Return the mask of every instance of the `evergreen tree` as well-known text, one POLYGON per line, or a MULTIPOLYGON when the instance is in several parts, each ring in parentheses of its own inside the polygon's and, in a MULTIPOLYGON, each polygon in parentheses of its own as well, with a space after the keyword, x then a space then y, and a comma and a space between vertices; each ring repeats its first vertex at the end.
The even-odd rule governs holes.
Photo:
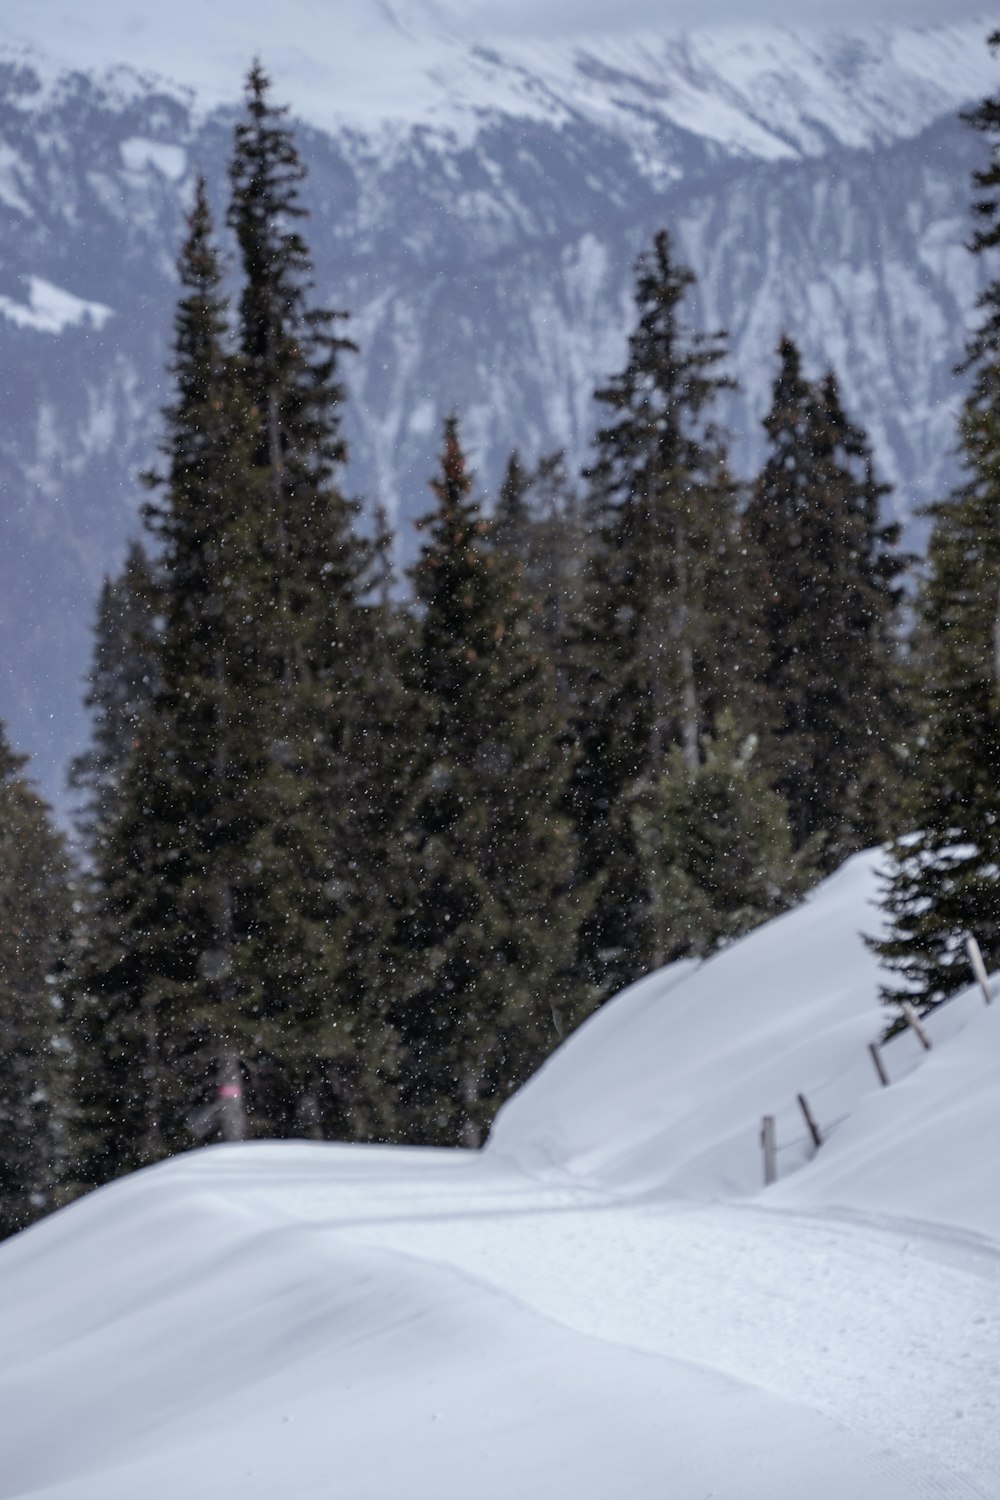
POLYGON ((490 550, 454 419, 447 419, 440 471, 431 485, 438 504, 424 522, 425 539, 414 574, 419 610, 412 674, 422 729, 412 748, 409 802, 403 819, 404 883, 393 895, 397 924, 389 961, 397 986, 394 1010, 402 1048, 399 1081, 401 1127, 410 1139, 478 1144, 500 1102, 544 1059, 566 1022, 564 984, 578 920, 571 904, 559 902, 573 875, 573 850, 569 827, 559 810, 566 774, 565 755, 556 744, 551 675, 529 647, 516 577, 503 558, 490 550))
POLYGON ((0 1236, 15 1232, 58 1204, 65 1189, 69 1056, 65 1030, 63 977, 72 919, 69 863, 63 840, 52 825, 49 811, 24 776, 25 757, 14 754, 0 725, 0 1071, 4 1080, 0 1096, 0 1236))
POLYGON ((634 797, 646 798, 667 770, 675 746, 690 773, 699 767, 701 740, 724 710, 740 715, 745 650, 731 637, 743 618, 735 488, 727 473, 724 438, 712 415, 718 396, 733 383, 720 369, 725 354, 724 335, 694 332, 684 322, 682 305, 695 280, 692 272, 676 263, 668 234, 661 232, 637 266, 637 319, 626 368, 596 395, 610 417, 597 434, 597 456, 589 473, 588 524, 597 537, 588 565, 583 610, 576 629, 574 698, 580 754, 571 802, 584 849, 583 877, 604 882, 604 893, 584 931, 583 964, 602 988, 617 987, 665 958, 665 936, 655 914, 663 909, 657 869, 648 863, 630 810, 634 797))
POLYGON ((490 538, 492 549, 505 556, 516 569, 528 607, 526 617, 530 640, 541 657, 554 665, 558 706, 561 720, 568 720, 572 677, 568 657, 572 620, 578 615, 584 563, 588 542, 578 499, 566 470, 565 453, 557 451, 542 457, 533 471, 525 468, 516 452, 511 455, 496 507, 490 538))
MULTIPOLYGON (((952 496, 931 508, 933 527, 920 601, 923 653, 922 729, 917 749, 917 777, 908 808, 913 833, 896 841, 883 898, 890 926, 887 940, 872 944, 895 978, 882 992, 890 1004, 902 992, 926 1012, 971 979, 962 939, 969 931, 977 937, 988 968, 1000 967, 1000 610, 1000 278, 994 276, 979 298, 982 319, 969 344, 963 371, 972 377, 958 429, 965 479, 952 496)), ((989 97, 965 119, 986 137, 990 153, 988 166, 974 174, 976 230, 970 249, 978 255, 991 254, 1000 244, 1000 96, 989 97)), ((989 38, 991 48, 1000 48, 1000 31, 989 38)))
POLYGON ((731 719, 722 716, 716 738, 705 738, 701 761, 695 769, 688 766, 679 747, 671 750, 664 774, 637 788, 629 803, 634 836, 648 868, 656 871, 655 889, 659 906, 655 918, 663 958, 702 957, 788 908, 810 883, 813 875, 807 853, 793 851, 786 804, 770 786, 757 752, 756 736, 739 736, 731 719))
POLYGON ((122 572, 117 578, 106 578, 99 597, 93 658, 84 702, 92 717, 91 747, 72 762, 69 779, 71 789, 83 795, 78 817, 79 830, 90 847, 94 850, 115 819, 122 777, 139 739, 141 725, 155 691, 157 663, 157 627, 155 583, 151 563, 141 542, 131 543, 122 572))
POLYGON ((78 1038, 84 1069, 80 1175, 85 1182, 140 1164, 214 1132, 234 1140, 246 1134, 241 1058, 259 1050, 263 986, 256 951, 268 901, 262 858, 273 813, 265 726, 266 676, 260 669, 255 602, 264 596, 265 567, 252 457, 257 425, 235 361, 226 348, 227 314, 204 185, 200 182, 179 267, 183 293, 175 319, 174 401, 166 410, 164 497, 146 513, 158 541, 158 598, 164 617, 155 670, 156 688, 122 782, 118 811, 99 848, 79 1001, 78 1038))
POLYGON ((338 1134, 362 1132, 355 1105, 366 1089, 357 1079, 359 1047, 376 1073, 383 1039, 380 1010, 366 1014, 364 998, 347 993, 347 973, 358 960, 348 952, 347 934, 366 879, 359 880, 360 843, 372 794, 367 756, 377 730, 377 704, 367 687, 393 674, 383 659, 385 611, 372 607, 378 559, 358 528, 359 505, 343 495, 338 478, 347 453, 339 425, 343 395, 337 357, 352 345, 334 331, 342 315, 312 305, 312 263, 298 227, 305 215, 299 190, 305 174, 283 111, 271 104, 268 79, 256 64, 247 79, 247 114, 236 130, 229 222, 238 240, 243 277, 238 329, 245 376, 259 424, 253 461, 270 497, 270 528, 265 542, 270 564, 270 592, 260 633, 272 676, 282 685, 271 730, 276 753, 274 789, 284 809, 270 854, 280 865, 284 923, 273 931, 278 943, 266 957, 266 972, 274 993, 293 991, 305 998, 315 1020, 294 1069, 287 1054, 261 1075, 274 1081, 269 1113, 290 1127, 285 1099, 322 1099, 323 1128, 338 1134))
POLYGON ((894 684, 899 669, 896 645, 902 560, 893 552, 897 528, 882 525, 879 512, 887 488, 878 482, 866 436, 846 418, 832 373, 818 386, 803 377, 799 352, 791 339, 782 338, 771 408, 764 422, 770 449, 746 510, 745 530, 761 569, 760 590, 765 650, 762 678, 770 717, 769 758, 776 787, 787 800, 797 848, 820 838, 825 866, 832 869, 845 855, 885 834, 885 814, 892 804, 893 756, 898 753, 899 705, 894 684))

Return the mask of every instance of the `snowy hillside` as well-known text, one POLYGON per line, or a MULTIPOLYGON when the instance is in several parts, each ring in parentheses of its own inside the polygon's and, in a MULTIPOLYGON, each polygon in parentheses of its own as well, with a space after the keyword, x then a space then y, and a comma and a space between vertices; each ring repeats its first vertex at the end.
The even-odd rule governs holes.
POLYGON ((929 1055, 904 1038, 883 1049, 892 1085, 881 1089, 866 1050, 884 1020, 873 997, 877 975, 858 934, 874 929, 875 855, 857 857, 797 909, 706 963, 654 974, 593 1017, 506 1108, 481 1154, 271 1143, 198 1152, 105 1189, 0 1247, 0 1325, 6 1330, 0 1401, 5 1417, 0 1496, 74 1500, 246 1496, 380 1500, 403 1489, 416 1500, 508 1497, 757 1500, 808 1493, 812 1500, 995 1497, 1000 1451, 997 1419, 1000 1250, 996 1144, 1000 1134, 1000 1012, 970 991, 939 1012, 929 1055), (765 1111, 778 1115, 779 1182, 761 1192, 758 1123, 765 1111), (818 1153, 806 1147, 794 1100, 805 1091, 828 1137, 818 1153))
POLYGON ((61 0, 15 0, 0 19, 0 41, 9 55, 40 66, 51 88, 69 67, 91 71, 121 98, 136 92, 123 67, 193 97, 201 111, 235 102, 240 74, 253 54, 264 57, 299 118, 327 132, 385 130, 387 139, 418 126, 470 145, 491 115, 558 124, 582 119, 627 139, 655 177, 665 172, 657 137, 664 125, 675 126, 731 152, 770 160, 825 152, 832 143, 860 148, 908 137, 993 87, 993 72, 983 44, 990 16, 935 26, 835 22, 810 26, 807 12, 797 24, 708 24, 647 8, 518 6, 462 0, 383 0, 360 7, 349 0, 295 0, 278 8, 264 0, 217 0, 209 9, 186 0, 168 10, 135 0, 103 0, 84 16, 68 14, 61 0))

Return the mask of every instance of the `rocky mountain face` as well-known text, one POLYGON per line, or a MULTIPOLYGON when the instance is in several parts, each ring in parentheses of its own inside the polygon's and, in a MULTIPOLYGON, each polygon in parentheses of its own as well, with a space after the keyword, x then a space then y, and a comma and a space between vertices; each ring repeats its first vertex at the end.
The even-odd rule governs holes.
MULTIPOLYGON (((685 110, 676 68, 657 93, 648 77, 590 59, 568 104, 542 69, 533 82, 552 107, 467 110, 462 122, 300 128, 319 301, 348 310, 360 354, 348 357, 350 489, 395 515, 405 562, 446 411, 457 409, 487 497, 513 445, 529 459, 560 446, 584 462, 594 419, 592 389, 621 365, 631 318, 632 265, 664 224, 699 277, 692 321, 729 330, 740 391, 728 410, 736 471, 753 472, 779 333, 798 338, 814 371, 831 363, 841 377, 847 407, 869 430, 903 519, 953 483, 954 420, 962 385, 954 378, 983 270, 967 252, 969 176, 983 149, 929 84, 906 95, 905 129, 890 130, 891 111, 849 107, 784 91, 768 129, 767 102, 718 93, 716 115, 703 103, 685 110), (716 128, 739 105, 741 127, 716 128)), ((11 54, 0 60, 0 603, 1 712, 49 796, 61 796, 65 760, 86 741, 81 699, 94 603, 101 576, 116 567, 142 501, 138 472, 154 458, 176 286, 173 265, 195 169, 209 174, 222 221, 232 111, 204 109, 180 90, 133 75, 50 75, 11 54)), ((508 81, 531 95, 528 64, 507 59, 508 81)), ((831 75, 850 81, 866 71, 846 50, 831 75)), ((481 50, 470 55, 481 70, 502 66, 481 50)))

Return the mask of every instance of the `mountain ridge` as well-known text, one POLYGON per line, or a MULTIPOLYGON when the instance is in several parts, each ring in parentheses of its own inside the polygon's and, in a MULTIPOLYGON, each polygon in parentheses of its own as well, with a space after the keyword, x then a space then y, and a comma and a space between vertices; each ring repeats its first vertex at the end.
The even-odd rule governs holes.
MULTIPOLYGON (((467 141, 423 126, 397 130, 387 153, 384 134, 299 126, 319 302, 348 309, 361 354, 346 363, 349 489, 386 504, 399 522, 402 561, 412 549, 410 520, 424 510, 442 414, 457 405, 485 495, 494 493, 507 454, 517 444, 529 460, 564 446, 574 468, 585 462, 594 419, 592 391, 622 364, 632 319, 633 261, 665 224, 700 280, 688 312, 696 325, 727 328, 743 395, 726 409, 738 473, 754 470, 777 337, 786 330, 800 341, 811 369, 835 365, 850 413, 870 429, 882 472, 897 485, 894 510, 905 521, 954 482, 954 420, 962 389, 955 377, 983 270, 967 252, 969 178, 981 145, 951 114, 930 118, 918 133, 872 147, 826 142, 822 154, 755 159, 658 117, 656 172, 627 136, 580 113, 563 122, 486 112, 467 141)), ((117 566, 139 504, 137 473, 155 454, 176 285, 174 262, 195 168, 208 172, 220 223, 234 108, 205 111, 188 94, 141 87, 126 69, 119 94, 80 69, 55 89, 10 61, 0 64, 0 331, 8 418, 0 434, 0 634, 6 667, 0 710, 16 742, 32 754, 47 794, 61 798, 63 766, 86 739, 80 702, 89 653, 88 628, 101 575, 117 566), (41 285, 66 314, 58 332, 34 304, 41 285)))

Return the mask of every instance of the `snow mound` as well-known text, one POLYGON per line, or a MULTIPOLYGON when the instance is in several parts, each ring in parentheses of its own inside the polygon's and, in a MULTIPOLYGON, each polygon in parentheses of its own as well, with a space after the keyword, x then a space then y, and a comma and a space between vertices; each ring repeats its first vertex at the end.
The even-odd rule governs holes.
POLYGON ((878 895, 882 854, 876 850, 855 857, 796 908, 701 964, 681 963, 646 977, 594 1014, 499 1114, 489 1148, 539 1176, 568 1176, 619 1193, 647 1193, 705 1201, 758 1194, 762 1186, 761 1123, 766 1114, 776 1118, 778 1181, 759 1201, 897 1214, 1000 1238, 1000 1194, 983 1191, 1000 1132, 1000 1003, 987 1010, 975 985, 949 1002, 926 1023, 936 1049, 926 1055, 912 1032, 893 1039, 881 1051, 892 1086, 881 1087, 868 1047, 880 1037, 889 1015, 878 1001, 880 966, 863 939, 881 931, 878 895), (803 1094, 825 1141, 816 1153, 798 1101, 803 1094))
POLYGON ((798 908, 700 966, 677 965, 634 986, 587 1023, 504 1110, 483 1153, 271 1142, 198 1151, 112 1184, 0 1246, 1 1408, 5 1415, 0 1500, 175 1500, 287 1500, 381 1500, 404 1489, 415 1500, 603 1499, 762 1500, 802 1493, 814 1500, 991 1500, 1000 1463, 995 1406, 1000 1230, 995 1203, 1000 1013, 971 989, 932 1017, 930 1054, 908 1034, 883 1048, 892 1086, 880 1087, 866 1049, 881 1027, 877 968, 860 935, 876 928, 877 853, 855 858, 798 908), (778 1118, 780 1181, 760 1191, 759 1114, 778 1118), (827 1137, 818 1153, 803 1137, 794 1095, 806 1091, 827 1137))

